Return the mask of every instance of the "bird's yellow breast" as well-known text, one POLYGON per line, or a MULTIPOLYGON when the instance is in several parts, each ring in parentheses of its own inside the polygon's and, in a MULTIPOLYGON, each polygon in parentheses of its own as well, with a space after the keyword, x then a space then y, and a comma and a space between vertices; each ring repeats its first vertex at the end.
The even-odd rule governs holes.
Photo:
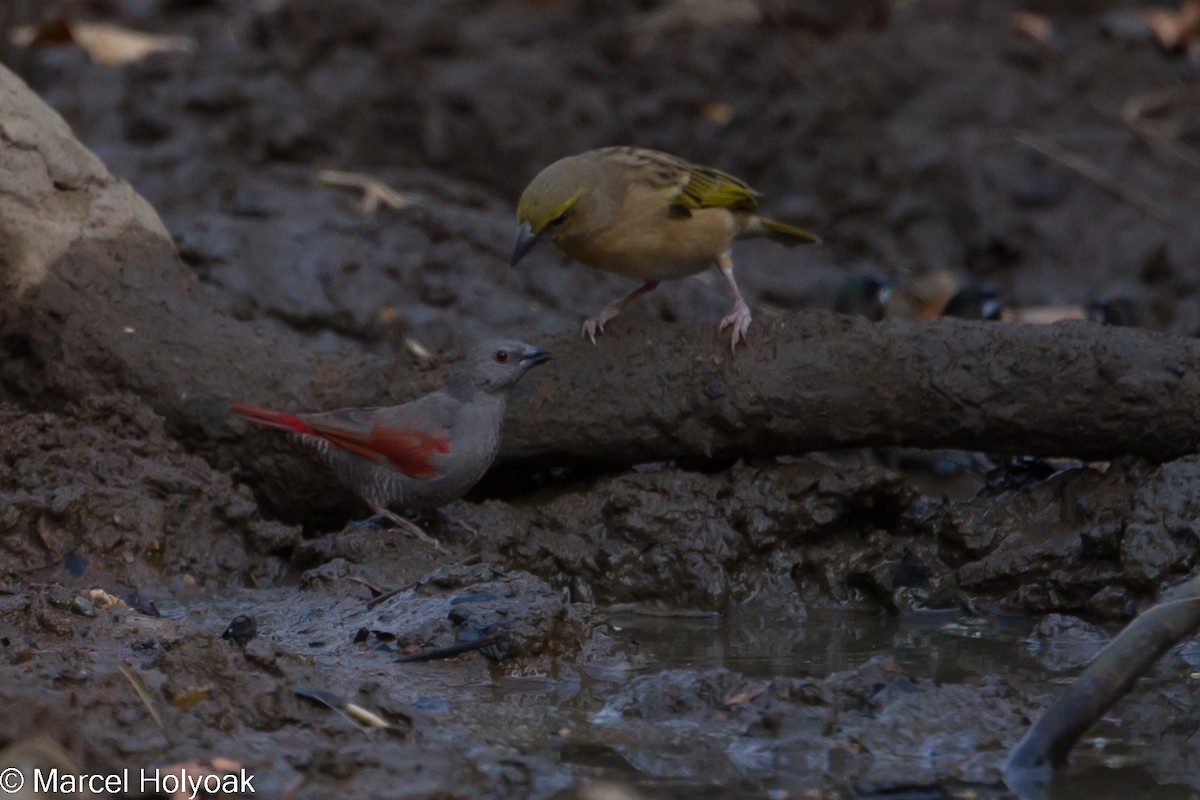
POLYGON ((680 278, 699 272, 711 266, 716 257, 728 250, 741 227, 739 216, 725 208, 694 209, 688 217, 673 216, 661 197, 640 198, 635 190, 627 193, 621 210, 610 224, 600 229, 577 234, 565 233, 555 238, 555 243, 570 257, 586 265, 609 272, 645 280, 660 280, 680 278))

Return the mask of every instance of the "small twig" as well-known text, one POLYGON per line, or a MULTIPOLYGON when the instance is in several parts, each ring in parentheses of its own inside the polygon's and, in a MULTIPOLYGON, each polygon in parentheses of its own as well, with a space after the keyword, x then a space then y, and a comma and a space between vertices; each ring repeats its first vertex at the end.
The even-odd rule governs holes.
POLYGON ((376 714, 362 707, 347 701, 333 693, 300 685, 292 687, 293 694, 302 698, 317 702, 340 714, 355 727, 365 734, 372 728, 390 730, 395 727, 376 714), (362 727, 357 723, 362 723, 367 727, 362 727))
POLYGON ((352 575, 348 577, 348 580, 359 584, 368 589, 371 593, 373 598, 379 596, 388 592, 389 591, 361 577, 352 575))
MULTIPOLYGON (((424 576, 423 578, 413 581, 391 590, 385 590, 374 586, 361 579, 355 578, 350 578, 365 586, 373 592, 380 592, 365 602, 366 608, 371 609, 392 598, 415 587, 425 580, 424 576)), ((469 566, 479 563, 483 558, 478 554, 472 554, 461 560, 450 565, 445 569, 450 570, 465 566, 469 566)))
POLYGON ((329 169, 316 170, 315 176, 318 182, 327 186, 355 189, 363 193, 357 209, 364 215, 373 215, 382 204, 396 210, 411 206, 434 210, 449 210, 458 215, 465 215, 493 222, 510 219, 507 214, 500 214, 482 211, 454 202, 439 201, 413 193, 404 193, 392 188, 382 180, 368 174, 329 169))
POLYGON ((1174 226, 1174 222, 1167 210, 1152 198, 1137 190, 1122 184, 1103 172, 1097 165, 1080 155, 1062 149, 1024 134, 1017 134, 1014 138, 1019 143, 1034 150, 1094 182, 1118 198, 1140 208, 1166 224, 1174 226))
POLYGON ((369 216, 377 212, 381 204, 396 210, 402 209, 411 202, 411 198, 393 189, 381 180, 366 174, 327 169, 316 171, 316 179, 324 185, 357 189, 363 194, 359 202, 359 212, 369 216))
POLYGON ((1146 117, 1160 112, 1178 101, 1194 101, 1200 98, 1200 87, 1193 85, 1176 85, 1131 95, 1124 103, 1120 112, 1121 119, 1140 135, 1163 144, 1175 156, 1194 166, 1200 167, 1200 151, 1180 141, 1177 122, 1171 121, 1153 122, 1146 117))
POLYGON ((490 636, 469 642, 463 642, 446 647, 429 649, 401 656, 396 659, 400 663, 415 663, 445 659, 503 642, 509 638, 507 633, 490 636))
POLYGON ((367 609, 372 609, 386 601, 400 594, 413 588, 418 585, 419 581, 414 581, 409 583, 388 591, 384 591, 366 601, 365 605, 367 609))
POLYGON ((118 663, 118 668, 131 685, 153 718, 160 729, 164 729, 164 724, 160 715, 148 694, 142 685, 139 677, 129 668, 123 664, 118 663))

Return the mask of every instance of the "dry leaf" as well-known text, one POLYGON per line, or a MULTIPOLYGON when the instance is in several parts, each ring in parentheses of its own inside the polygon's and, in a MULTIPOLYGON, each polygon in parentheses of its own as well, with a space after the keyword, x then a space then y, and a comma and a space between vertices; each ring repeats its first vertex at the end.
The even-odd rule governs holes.
POLYGON ((701 116, 708 121, 721 125, 727 124, 734 118, 735 114, 733 107, 727 103, 719 101, 709 101, 702 106, 701 111, 701 116))
POLYGON ((1176 10, 1157 7, 1142 8, 1140 12, 1163 49, 1172 50, 1184 44, 1200 32, 1200 0, 1187 0, 1176 10))
POLYGON ((195 685, 187 687, 171 696, 170 701, 175 708, 181 711, 186 711, 209 698, 212 687, 209 683, 201 685, 195 685))
POLYGON ((1014 31, 1040 43, 1048 42, 1053 32, 1053 25, 1050 19, 1043 15, 1025 11, 1018 11, 1010 14, 1010 24, 1014 31))
POLYGON ((1031 324, 1050 324, 1067 320, 1083 320, 1087 318, 1085 310, 1079 306, 1035 306, 1026 308, 1006 309, 1002 312, 1002 320, 1012 322, 1031 324))
POLYGON ((96 63, 115 65, 139 61, 154 53, 174 53, 191 54, 197 48, 193 39, 183 36, 159 35, 124 29, 116 26, 99 23, 80 23, 70 23, 70 29, 75 41, 83 48, 96 63))
POLYGON ((579 800, 641 800, 642 796, 630 787, 616 783, 604 781, 593 781, 580 784, 578 791, 579 800))
POLYGON ((761 695, 766 691, 766 687, 762 685, 758 685, 732 695, 723 700, 723 704, 728 707, 736 706, 753 699, 761 695))
POLYGON ((894 289, 888 298, 885 307, 885 316, 889 318, 904 318, 935 319, 940 317, 947 303, 962 285, 962 279, 953 272, 943 270, 926 273, 912 277, 894 289))
POLYGON ((407 351, 420 361, 426 361, 432 358, 432 354, 427 347, 415 339, 405 336, 402 341, 407 351))
POLYGON ((26 26, 15 28, 10 35, 10 41, 17 46, 42 46, 59 45, 73 42, 79 45, 96 64, 118 65, 139 61, 154 53, 173 53, 192 54, 196 48, 195 40, 185 36, 159 35, 131 30, 104 23, 66 21, 60 18, 38 27, 26 26))
POLYGON ((104 609, 114 606, 127 607, 127 604, 120 598, 112 595, 100 588, 94 588, 87 593, 87 599, 94 605, 99 608, 104 609))

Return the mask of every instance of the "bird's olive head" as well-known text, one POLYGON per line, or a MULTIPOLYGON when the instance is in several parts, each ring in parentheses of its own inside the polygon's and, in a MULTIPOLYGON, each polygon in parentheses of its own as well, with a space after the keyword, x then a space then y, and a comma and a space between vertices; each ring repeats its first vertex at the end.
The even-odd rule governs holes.
POLYGON ((585 195, 594 181, 593 168, 573 155, 552 163, 534 178, 521 195, 517 210, 518 228, 510 265, 515 266, 537 243, 545 235, 553 239, 570 228, 578 203, 585 195))
POLYGON ((503 391, 512 387, 531 369, 550 360, 550 353, 535 346, 518 341, 508 340, 493 340, 481 343, 472 349, 464 363, 464 371, 473 388, 489 392, 503 391))

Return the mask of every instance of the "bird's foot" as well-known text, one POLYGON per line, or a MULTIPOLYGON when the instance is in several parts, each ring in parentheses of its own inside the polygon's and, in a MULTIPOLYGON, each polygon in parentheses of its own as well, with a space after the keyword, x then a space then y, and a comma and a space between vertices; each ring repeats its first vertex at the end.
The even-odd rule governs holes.
POLYGON ((608 305, 595 316, 587 319, 583 323, 581 329, 581 336, 589 339, 593 345, 596 343, 596 335, 604 333, 604 326, 610 321, 618 315, 621 309, 613 305, 608 305))
POLYGON ((590 340, 593 345, 596 344, 596 335, 603 332, 604 320, 598 318, 589 318, 584 321, 581 328, 581 336, 590 340))
POLYGON ((385 518, 391 522, 397 529, 414 537, 426 544, 441 554, 448 555, 449 553, 442 544, 430 536, 416 524, 400 515, 393 512, 388 509, 377 509, 377 516, 385 518))
POLYGON ((718 333, 724 332, 727 328, 731 328, 731 352, 735 352, 739 342, 746 341, 746 335, 752 319, 750 308, 739 299, 734 305, 732 313, 723 318, 718 329, 718 333))

